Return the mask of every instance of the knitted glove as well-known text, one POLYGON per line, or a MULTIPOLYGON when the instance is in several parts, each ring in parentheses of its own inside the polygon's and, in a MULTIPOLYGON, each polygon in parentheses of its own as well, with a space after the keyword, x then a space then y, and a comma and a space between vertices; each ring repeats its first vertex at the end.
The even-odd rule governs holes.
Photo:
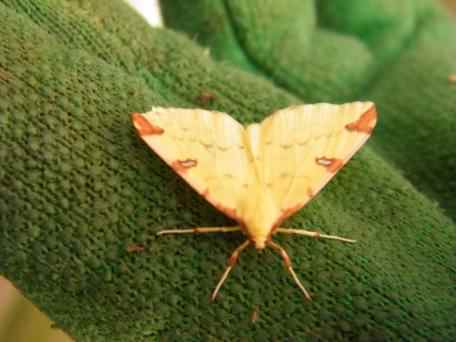
POLYGON ((171 27, 186 32, 207 47, 217 59, 228 61, 247 70, 254 70, 307 102, 336 102, 367 98, 377 103, 381 118, 372 144, 381 155, 396 166, 415 187, 447 209, 449 217, 456 218, 456 183, 454 179, 456 135, 456 84, 452 86, 448 80, 451 74, 456 74, 456 21, 433 0, 352 0, 286 1, 262 0, 245 1, 203 0, 191 1, 162 1, 162 8, 166 24, 171 27))
MULTIPOLYGON (((182 36, 166 30, 152 30, 120 0, 38 1, 0 0, 0 208, 0 271, 77 341, 139 341, 240 340, 371 339, 450 340, 456 333, 453 316, 456 307, 455 278, 455 223, 436 205, 433 199, 411 182, 383 148, 388 130, 385 125, 374 138, 315 200, 288 221, 287 226, 313 228, 359 240, 353 245, 294 237, 276 237, 291 255, 296 271, 314 296, 312 303, 304 300, 273 252, 246 251, 213 305, 207 299, 225 265, 226 258, 244 237, 236 235, 168 237, 156 238, 155 233, 162 228, 229 225, 230 221, 204 201, 139 141, 131 125, 130 111, 146 111, 152 106, 204 107, 228 112, 243 123, 257 121, 273 110, 301 102, 302 93, 282 90, 267 80, 212 61, 204 50, 182 36), (258 305, 260 317, 256 324, 250 323, 251 311, 258 305), (140 243, 145 249, 141 252, 128 252, 140 243), (212 101, 201 101, 208 91, 214 96, 212 101)), ((347 91, 352 87, 347 75, 347 91)), ((393 120, 385 114, 381 120, 393 120)))

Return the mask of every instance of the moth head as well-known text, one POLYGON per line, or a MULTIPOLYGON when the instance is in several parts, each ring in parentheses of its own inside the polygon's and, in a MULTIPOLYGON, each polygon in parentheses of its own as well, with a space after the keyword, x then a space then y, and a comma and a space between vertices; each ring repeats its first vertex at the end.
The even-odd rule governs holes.
POLYGON ((250 244, 254 246, 256 250, 262 250, 267 246, 268 242, 271 238, 270 230, 264 229, 262 229, 263 224, 256 225, 254 221, 250 226, 243 226, 245 227, 241 228, 242 230, 248 237, 250 244))
POLYGON ((259 236, 261 237, 255 237, 257 238, 253 239, 253 244, 254 242, 255 247, 257 250, 261 250, 265 248, 266 246, 267 241, 267 237, 259 236))

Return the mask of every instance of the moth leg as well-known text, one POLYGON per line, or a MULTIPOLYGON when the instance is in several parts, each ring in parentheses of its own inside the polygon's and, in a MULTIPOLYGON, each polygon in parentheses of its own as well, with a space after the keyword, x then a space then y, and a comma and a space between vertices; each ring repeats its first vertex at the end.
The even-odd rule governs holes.
POLYGON ((233 268, 237 261, 241 252, 250 244, 250 240, 247 240, 244 242, 234 250, 232 254, 228 260, 228 264, 223 274, 218 283, 211 296, 211 300, 214 301, 221 287, 228 276, 232 268, 233 268))
POLYGON ((346 238, 332 235, 322 234, 317 231, 311 231, 300 229, 278 228, 277 228, 276 232, 279 233, 290 234, 303 235, 318 238, 322 238, 336 240, 347 242, 354 243, 357 241, 355 240, 346 238))
POLYGON ((292 276, 295 282, 304 294, 307 299, 311 301, 311 296, 302 284, 300 280, 298 278, 292 267, 291 261, 288 255, 284 249, 279 245, 273 241, 269 241, 268 244, 269 245, 275 250, 279 252, 279 253, 283 259, 286 267, 289 272, 292 276))
POLYGON ((163 230, 159 231, 156 235, 172 234, 178 234, 199 233, 204 233, 229 232, 233 232, 240 231, 240 227, 194 227, 196 228, 184 229, 179 229, 163 230))

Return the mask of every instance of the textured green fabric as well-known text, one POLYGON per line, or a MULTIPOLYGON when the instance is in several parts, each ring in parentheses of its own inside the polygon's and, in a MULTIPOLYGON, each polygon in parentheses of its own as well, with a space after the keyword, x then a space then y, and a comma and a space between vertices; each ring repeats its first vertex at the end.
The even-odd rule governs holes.
POLYGON ((312 1, 290 0, 283 1, 267 0, 242 1, 202 0, 192 1, 162 1, 164 17, 168 26, 186 32, 211 50, 212 55, 221 60, 226 60, 247 70, 255 70, 307 102, 336 102, 367 98, 377 102, 381 118, 373 145, 389 161, 395 164, 417 188, 438 202, 452 218, 456 218, 456 183, 455 179, 456 157, 454 151, 456 144, 456 112, 455 87, 449 84, 448 76, 456 72, 456 22, 432 0, 326 0, 312 1))
MULTIPOLYGON (((213 55, 239 65, 253 73, 242 72, 226 63, 215 63, 194 42, 168 30, 151 29, 121 1, 0 0, 0 271, 77 341, 162 341, 285 340, 450 340, 456 335, 454 315, 456 308, 456 235, 451 195, 454 165, 454 128, 456 94, 447 81, 456 44, 450 40, 449 30, 454 28, 438 9, 406 0, 398 13, 392 0, 383 12, 362 7, 365 1, 352 1, 354 9, 340 1, 338 11, 304 5, 302 1, 266 2, 255 8, 256 1, 193 1, 196 12, 185 14, 186 29, 203 42, 214 41, 213 55), (244 239, 238 235, 154 237, 159 228, 231 224, 172 173, 136 136, 130 122, 130 112, 148 110, 152 105, 214 108, 228 112, 243 123, 251 122, 278 108, 304 101, 338 101, 367 96, 378 102, 382 119, 373 139, 316 199, 287 222, 287 226, 315 228, 360 240, 354 245, 295 237, 276 237, 291 255, 297 273, 314 296, 313 302, 306 302, 281 265, 280 259, 270 251, 246 250, 214 304, 208 298, 223 269, 229 253, 244 239), (146 246, 143 253, 127 253, 127 246, 137 242, 146 246), (259 306, 259 320, 253 325, 249 320, 254 306, 259 306), (318 20, 324 28, 312 35, 308 32, 318 20), (340 21, 343 13, 359 13, 348 22, 340 21), (198 98, 208 91, 215 97, 206 103, 198 98), (219 36, 197 29, 219 28, 219 36), (378 21, 362 19, 369 9, 378 21), (379 27, 367 34, 370 23, 379 27)), ((180 2, 164 1, 166 19, 179 18, 180 2)))

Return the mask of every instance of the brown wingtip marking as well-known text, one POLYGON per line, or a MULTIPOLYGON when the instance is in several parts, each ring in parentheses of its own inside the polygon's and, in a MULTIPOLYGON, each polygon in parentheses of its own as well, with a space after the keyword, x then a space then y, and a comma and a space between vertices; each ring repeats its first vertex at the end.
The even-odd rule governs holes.
POLYGON ((332 158, 322 157, 318 157, 320 158, 316 158, 316 163, 319 165, 324 166, 327 170, 329 172, 334 173, 336 172, 344 166, 344 163, 342 159, 332 158))
POLYGON ((158 126, 152 124, 139 113, 135 112, 136 113, 132 113, 132 120, 134 125, 138 132, 141 136, 146 135, 160 135, 164 133, 164 129, 158 126))
POLYGON ((180 173, 184 173, 189 169, 197 166, 197 160, 193 159, 187 159, 183 160, 176 160, 173 162, 172 162, 171 166, 176 172, 180 173))
POLYGON ((346 129, 350 131, 362 132, 367 134, 371 134, 375 126, 377 118, 377 113, 375 105, 372 105, 369 110, 368 110, 361 115, 356 121, 349 123, 345 126, 346 129))

